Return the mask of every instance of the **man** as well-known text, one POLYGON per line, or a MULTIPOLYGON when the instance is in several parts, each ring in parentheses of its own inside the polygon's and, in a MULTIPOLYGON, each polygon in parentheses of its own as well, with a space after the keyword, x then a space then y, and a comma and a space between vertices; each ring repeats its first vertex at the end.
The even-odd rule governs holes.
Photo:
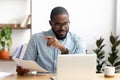
MULTIPOLYGON (((24 59, 27 60, 34 60, 41 66, 47 70, 48 70, 49 73, 55 73, 56 71, 56 60, 58 55, 67 54, 81 54, 85 53, 86 48, 84 43, 83 40, 74 34, 70 32, 69 31, 70 20, 69 19, 69 15, 66 9, 62 7, 55 7, 51 12, 50 18, 51 20, 49 21, 51 28, 49 31, 38 33, 33 35, 30 40, 26 50, 26 52, 24 56, 24 59)), ((28 72, 30 70, 24 69, 21 67, 17 67, 17 70, 18 74, 23 74, 28 72)))

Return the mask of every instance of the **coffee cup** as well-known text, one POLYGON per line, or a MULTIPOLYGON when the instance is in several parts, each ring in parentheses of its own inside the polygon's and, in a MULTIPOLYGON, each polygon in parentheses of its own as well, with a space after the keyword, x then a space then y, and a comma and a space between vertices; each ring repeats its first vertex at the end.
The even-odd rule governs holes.
POLYGON ((107 66, 103 69, 104 75, 105 77, 110 78, 114 77, 115 73, 115 67, 111 66, 107 66))

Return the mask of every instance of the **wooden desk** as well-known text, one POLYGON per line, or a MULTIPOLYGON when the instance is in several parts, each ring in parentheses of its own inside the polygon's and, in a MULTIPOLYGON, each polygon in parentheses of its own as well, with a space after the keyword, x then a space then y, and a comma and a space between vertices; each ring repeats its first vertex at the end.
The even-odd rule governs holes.
MULTIPOLYGON (((50 76, 54 76, 51 74, 42 74, 36 75, 32 75, 28 74, 30 75, 19 76, 15 74, 13 75, 8 77, 2 80, 51 80, 50 77, 50 76)), ((113 78, 104 78, 104 75, 102 74, 98 74, 96 75, 97 79, 95 80, 120 80, 120 73, 115 74, 115 77, 113 78)))

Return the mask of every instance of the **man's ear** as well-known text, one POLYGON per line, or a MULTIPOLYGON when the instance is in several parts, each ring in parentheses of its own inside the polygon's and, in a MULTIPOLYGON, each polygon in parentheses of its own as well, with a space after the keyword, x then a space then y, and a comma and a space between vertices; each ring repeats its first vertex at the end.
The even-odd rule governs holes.
POLYGON ((52 26, 52 23, 50 19, 49 22, 50 26, 52 26))

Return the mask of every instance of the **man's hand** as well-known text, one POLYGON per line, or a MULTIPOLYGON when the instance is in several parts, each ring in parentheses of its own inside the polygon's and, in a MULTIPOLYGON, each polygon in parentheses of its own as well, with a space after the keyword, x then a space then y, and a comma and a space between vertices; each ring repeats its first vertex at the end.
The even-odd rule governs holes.
POLYGON ((48 47, 53 46, 57 48, 58 48, 62 45, 61 44, 55 37, 51 36, 46 36, 45 38, 47 41, 47 45, 48 47))
POLYGON ((29 71, 29 69, 25 69, 20 66, 17 66, 17 67, 16 71, 18 75, 23 75, 28 73, 29 71))
POLYGON ((62 53, 65 53, 66 51, 66 49, 55 37, 51 36, 46 36, 45 38, 47 41, 47 45, 48 47, 53 46, 61 50, 62 53))

